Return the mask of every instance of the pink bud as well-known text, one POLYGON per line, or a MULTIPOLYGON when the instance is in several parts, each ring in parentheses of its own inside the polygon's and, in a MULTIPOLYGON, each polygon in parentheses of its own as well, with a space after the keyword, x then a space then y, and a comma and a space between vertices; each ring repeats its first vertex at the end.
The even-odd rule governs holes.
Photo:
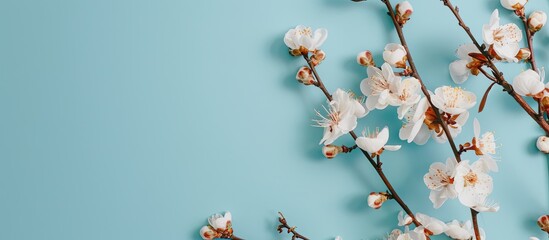
POLYGON ((375 63, 371 52, 367 50, 362 52, 357 55, 357 63, 363 66, 375 66, 375 63))
POLYGON ((380 192, 371 192, 369 196, 368 197, 368 205, 373 208, 375 209, 379 209, 382 205, 384 202, 388 200, 388 197, 386 193, 380 192))
POLYGON ((544 231, 548 233, 549 233, 549 215, 544 215, 539 217, 537 222, 539 227, 544 231))
POLYGON ((530 31, 535 32, 539 31, 546 23, 547 21, 547 15, 542 11, 535 11, 529 16, 528 21, 528 26, 530 30, 530 31))
POLYGON ((516 58, 520 60, 526 60, 530 59, 531 53, 531 51, 527 48, 521 48, 518 53, 517 52, 516 58))
POLYGON ((396 6, 396 9, 397 19, 400 24, 403 24, 410 19, 410 15, 411 16, 413 12, 413 8, 411 4, 407 1, 403 1, 405 2, 398 3, 396 6))
POLYGON ((312 73, 312 71, 309 67, 303 66, 298 71, 296 75, 296 79, 300 82, 306 85, 310 85, 315 83, 312 73))
POLYGON ((335 157, 338 153, 342 152, 342 148, 340 146, 330 145, 323 146, 322 150, 323 154, 326 158, 331 159, 335 157))

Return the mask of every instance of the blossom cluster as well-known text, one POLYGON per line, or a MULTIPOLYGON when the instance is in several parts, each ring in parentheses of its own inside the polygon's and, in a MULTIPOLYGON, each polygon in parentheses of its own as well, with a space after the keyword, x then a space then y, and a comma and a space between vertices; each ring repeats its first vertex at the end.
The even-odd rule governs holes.
MULTIPOLYGON (((320 143, 324 157, 331 159, 342 153, 349 153, 354 149, 359 148, 378 173, 389 190, 369 193, 366 203, 373 209, 381 209, 384 203, 391 200, 397 201, 403 209, 398 216, 398 228, 390 232, 385 239, 392 240, 428 240, 431 236, 444 234, 453 239, 464 240, 473 239, 486 240, 486 234, 476 223, 476 214, 486 212, 497 212, 500 206, 489 198, 495 186, 491 173, 499 171, 496 154, 497 146, 493 131, 481 132, 480 124, 476 117, 472 122, 473 135, 470 141, 457 145, 454 140, 468 124, 471 109, 477 105, 477 98, 475 94, 460 87, 445 85, 436 88, 432 91, 428 90, 417 72, 407 45, 403 40, 402 31, 397 31, 402 42, 385 44, 382 55, 383 62, 379 65, 374 60, 374 56, 370 50, 359 52, 356 57, 357 64, 365 67, 366 77, 355 87, 360 88, 360 94, 338 88, 331 93, 327 90, 315 70, 327 56, 321 48, 329 35, 325 28, 313 29, 299 24, 285 33, 284 41, 291 55, 303 57, 307 64, 297 70, 296 79, 301 85, 319 87, 327 98, 326 106, 316 112, 315 126, 324 129, 320 143), (403 146, 389 144, 390 130, 387 126, 373 130, 366 128, 359 137, 354 133, 360 119, 365 118, 371 111, 396 108, 396 118, 403 122, 398 132, 400 140, 419 145, 426 144, 431 138, 438 143, 448 142, 454 155, 446 158, 441 157, 430 166, 423 178, 425 186, 430 190, 429 199, 436 210, 448 200, 456 199, 473 213, 472 221, 453 220, 445 222, 422 213, 414 213, 404 204, 383 173, 381 157, 385 151, 397 151, 403 146), (355 140, 352 147, 337 144, 339 138, 349 133, 355 140), (469 156, 466 160, 464 153, 469 151, 475 155, 469 156)), ((543 28, 547 21, 546 13, 534 10, 527 18, 524 11, 527 0, 500 0, 502 6, 512 11, 523 20, 529 47, 521 47, 523 33, 520 27, 513 23, 501 24, 498 9, 493 11, 488 22, 482 26, 483 46, 479 45, 458 15, 458 10, 451 5, 448 0, 444 0, 464 28, 474 40, 472 44, 462 44, 456 51, 457 60, 449 64, 449 74, 455 84, 462 84, 472 76, 482 74, 492 81, 479 105, 479 113, 483 109, 487 95, 494 84, 500 85, 520 103, 529 97, 539 104, 539 112, 531 114, 542 119, 545 124, 549 123, 544 114, 549 112, 549 83, 545 83, 545 72, 543 67, 537 69, 531 45, 531 37, 543 28), (517 63, 521 61, 528 62, 533 67, 518 74, 509 85, 493 63, 517 63)), ((216 214, 209 218, 207 226, 202 227, 200 234, 203 239, 226 238, 235 240, 231 223, 231 213, 223 215, 216 214)), ((402 1, 393 8, 388 0, 382 2, 386 4, 395 27, 400 30, 409 22, 414 11, 409 1, 402 1)), ((535 144, 541 152, 549 153, 549 137, 541 136, 535 144)), ((294 235, 291 239, 307 239, 295 231, 295 227, 290 227, 280 212, 282 227, 294 235)), ((537 222, 542 231, 549 232, 549 215, 542 215, 537 222)), ((528 103, 523 103, 523 108, 528 112, 528 103)), ((549 135, 549 127, 545 129, 549 135)), ((335 240, 343 240, 338 236, 335 240)))

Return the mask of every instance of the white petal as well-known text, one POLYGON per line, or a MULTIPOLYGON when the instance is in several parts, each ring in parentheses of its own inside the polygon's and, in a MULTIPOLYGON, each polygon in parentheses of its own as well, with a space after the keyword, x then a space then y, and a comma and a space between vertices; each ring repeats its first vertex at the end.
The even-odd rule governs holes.
POLYGON ((383 147, 385 150, 392 151, 396 151, 400 149, 401 147, 401 145, 386 145, 383 147))
POLYGON ((468 78, 470 74, 470 69, 465 65, 469 64, 467 60, 456 60, 449 65, 449 69, 452 80, 457 84, 461 84, 465 82, 468 78))
POLYGON ((474 135, 477 139, 480 135, 480 124, 477 118, 474 118, 473 124, 474 128, 474 135))
POLYGON ((320 47, 325 41, 327 39, 328 33, 327 29, 323 28, 322 28, 315 30, 314 35, 314 39, 315 49, 319 49, 320 47))

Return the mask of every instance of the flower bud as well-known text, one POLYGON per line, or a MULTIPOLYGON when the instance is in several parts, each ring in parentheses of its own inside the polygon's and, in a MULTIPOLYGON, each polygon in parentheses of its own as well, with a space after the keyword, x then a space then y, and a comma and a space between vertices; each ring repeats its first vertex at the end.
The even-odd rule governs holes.
POLYGON ((500 0, 501 5, 505 8, 509 10, 521 10, 525 7, 523 6, 529 1, 527 0, 500 0))
POLYGON ((535 32, 539 31, 546 23, 547 21, 547 14, 542 11, 535 11, 529 16, 528 21, 528 26, 530 30, 530 31, 535 32))
POLYGON ((549 215, 542 215, 544 216, 540 216, 537 221, 538 226, 544 231, 549 233, 549 215))
POLYGON ((362 52, 357 55, 357 63, 361 65, 366 67, 369 66, 375 66, 375 64, 372 53, 371 52, 367 50, 362 52))
POLYGON ((305 85, 309 85, 314 84, 315 81, 312 74, 312 70, 309 67, 303 66, 298 71, 296 75, 296 78, 299 82, 304 84, 305 85))
POLYGON ((539 151, 540 151, 547 154, 549 153, 549 137, 544 136, 540 136, 537 141, 536 144, 537 147, 539 151))
POLYGON ((323 146, 322 150, 323 154, 326 158, 331 159, 335 157, 338 153, 342 152, 342 148, 340 146, 332 145, 331 144, 329 145, 323 146))
POLYGON ((527 48, 521 48, 517 54, 516 57, 519 60, 526 60, 530 59, 531 53, 531 51, 527 48))
POLYGON ((219 233, 218 235, 211 227, 207 226, 203 226, 200 230, 200 234, 203 239, 206 240, 212 240, 217 237, 218 237, 219 233))
POLYGON ((410 18, 411 14, 412 16, 413 10, 412 5, 407 1, 403 1, 405 2, 398 3, 396 6, 396 7, 397 20, 401 25, 406 23, 410 18))
POLYGON ((312 61, 313 66, 317 66, 325 59, 326 55, 324 51, 320 50, 315 50, 311 58, 311 63, 312 61))
POLYGON ((395 67, 402 68, 406 68, 407 53, 405 49, 401 44, 391 43, 386 45, 383 54, 383 59, 392 66, 395 67))
POLYGON ((368 197, 368 204, 371 208, 378 209, 381 207, 384 202, 388 200, 388 197, 386 193, 381 192, 375 193, 377 192, 371 192, 368 197))

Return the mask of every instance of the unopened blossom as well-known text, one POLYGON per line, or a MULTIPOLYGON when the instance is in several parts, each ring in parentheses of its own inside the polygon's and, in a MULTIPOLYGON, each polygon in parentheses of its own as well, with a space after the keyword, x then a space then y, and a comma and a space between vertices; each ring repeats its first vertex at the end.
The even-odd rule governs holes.
POLYGON ((326 39, 328 34, 327 30, 323 28, 318 29, 314 31, 309 27, 299 25, 294 28, 289 30, 284 37, 284 41, 287 46, 290 50, 290 53, 295 56, 298 56, 302 54, 306 54, 315 50, 319 49, 326 39))
POLYGON ((397 113, 399 119, 402 119, 405 115, 415 104, 419 102, 421 98, 420 94, 420 90, 421 86, 419 80, 413 77, 405 79, 401 81, 394 81, 392 85, 390 85, 390 92, 393 93, 389 95, 389 104, 393 106, 398 106, 397 113))
POLYGON ((541 11, 534 11, 529 17, 527 21, 528 21, 528 26, 530 30, 530 31, 535 32, 539 31, 546 23, 547 21, 547 16, 545 12, 541 11))
POLYGON ((524 5, 529 1, 527 0, 500 0, 501 5, 505 8, 509 10, 519 10, 523 9, 524 5))
POLYGON ((413 8, 409 1, 404 1, 402 2, 397 4, 396 7, 396 16, 397 20, 401 25, 406 23, 410 18, 413 12, 413 8))
POLYGON ((522 33, 520 29, 516 24, 512 23, 500 25, 499 13, 497 9, 491 15, 490 23, 483 25, 483 38, 486 44, 492 46, 494 51, 502 58, 507 61, 512 62, 518 62, 516 56, 520 49, 519 43, 522 39, 522 33))
POLYGON ((312 55, 310 59, 311 64, 314 66, 318 66, 326 57, 326 55, 324 51, 317 49, 318 50, 314 50, 312 55))
MULTIPOLYGON (((460 222, 456 220, 454 220, 448 223, 447 224, 448 228, 445 232, 446 235, 453 239, 460 240, 469 240, 471 239, 476 240, 476 238, 472 222, 469 219, 465 222, 460 222)), ((484 230, 480 227, 479 229, 481 240, 485 240, 486 239, 484 230)))
POLYGON ((231 212, 227 212, 223 215, 219 214, 215 214, 208 218, 209 226, 203 226, 200 230, 200 234, 203 239, 209 240, 217 238, 231 238, 233 235, 232 222, 231 212))
POLYGON ((315 81, 313 76, 312 71, 309 67, 305 66, 302 66, 298 71, 296 75, 296 80, 297 78, 298 82, 302 83, 305 85, 310 85, 315 83, 317 81, 315 81))
POLYGON ((456 84, 460 84, 464 82, 468 79, 471 74, 475 75, 479 75, 479 69, 484 63, 485 57, 482 55, 474 44, 466 44, 459 46, 456 52, 456 56, 460 59, 453 62, 449 65, 450 74, 452 79, 456 84), (476 56, 476 58, 471 57, 471 55, 476 56))
POLYGON ((357 138, 355 142, 359 148, 369 153, 374 157, 381 154, 384 150, 395 151, 402 147, 399 145, 386 145, 388 141, 389 137, 389 131, 388 127, 384 127, 381 131, 366 135, 366 133, 363 133, 363 136, 357 138))
POLYGON ((330 144, 328 145, 323 146, 322 150, 323 154, 326 158, 331 159, 335 157, 338 153, 342 152, 342 147, 340 146, 338 146, 330 144))
POLYGON ((529 60, 531 56, 531 50, 530 52, 529 48, 521 48, 517 54, 516 57, 519 60, 529 60))
POLYGON ((448 158, 445 164, 438 162, 431 164, 430 168, 428 173, 424 175, 424 182, 427 187, 431 190, 429 198, 433 204, 433 208, 440 208, 444 203, 448 199, 452 199, 457 197, 457 193, 455 189, 454 182, 455 169, 458 163, 454 158, 448 158))
POLYGON ((536 145, 539 151, 540 151, 546 154, 549 154, 549 137, 545 136, 540 136, 537 140, 536 145))
POLYGON ((495 140, 493 132, 485 132, 481 137, 480 134, 480 125, 479 120, 475 118, 473 122, 474 128, 474 136, 475 136, 472 141, 472 144, 475 151, 476 155, 494 154, 497 152, 495 151, 496 147, 495 140))
POLYGON ((544 70, 539 69, 544 72, 540 75, 538 72, 529 69, 524 71, 515 77, 512 84, 514 91, 521 96, 540 97, 543 95, 543 91, 545 90, 545 86, 543 82, 545 77, 544 70))
POLYGON ((431 134, 427 126, 424 122, 426 116, 425 114, 429 107, 427 99, 424 96, 417 104, 413 105, 411 109, 405 114, 404 119, 404 123, 399 132, 399 136, 401 140, 407 140, 409 143, 414 142, 419 145, 425 144, 429 138, 430 138, 431 134))
POLYGON ((538 226, 542 229, 541 230, 546 232, 549 233, 549 215, 542 215, 544 216, 540 216, 537 221, 538 226))
POLYGON ((425 235, 430 236, 434 235, 438 235, 446 231, 448 228, 446 224, 437 218, 431 217, 421 213, 416 213, 416 218, 422 225, 414 229, 415 232, 424 234, 425 235))
POLYGON ((405 47, 400 44, 394 43, 390 43, 385 46, 385 48, 383 54, 383 58, 385 62, 389 63, 391 66, 399 68, 406 68, 407 53, 405 47))
POLYGON ((368 50, 366 51, 360 52, 357 56, 357 63, 363 66, 367 66, 365 67, 371 66, 375 67, 375 64, 372 53, 368 50))
POLYGON ((378 209, 382 206, 383 203, 389 199, 387 193, 379 192, 371 192, 368 197, 368 204, 371 208, 378 209))
POLYGON ((471 208, 485 204, 488 195, 492 192, 493 186, 493 181, 491 176, 487 174, 487 172, 482 163, 478 161, 470 165, 468 160, 462 160, 457 166, 455 172, 454 183, 455 189, 458 194, 459 201, 464 205, 471 208))
POLYGON ((464 90, 458 87, 444 86, 437 88, 431 98, 433 105, 440 109, 442 111, 453 115, 457 115, 465 112, 476 104, 476 97, 474 93, 464 90))
POLYGON ((328 116, 324 116, 317 111, 317 115, 322 119, 315 120, 316 126, 324 128, 324 135, 320 142, 322 144, 328 145, 333 143, 339 137, 352 131, 357 126, 357 119, 366 115, 367 114, 366 110, 358 100, 351 93, 338 89, 337 89, 332 96, 333 100, 329 102, 329 109, 326 109, 328 116))
POLYGON ((360 84, 360 88, 362 93, 367 97, 366 102, 366 106, 368 110, 377 109, 383 109, 387 107, 389 103, 389 99, 391 94, 392 85, 396 82, 402 81, 400 77, 395 76, 393 70, 389 64, 385 63, 381 66, 381 70, 373 66, 368 66, 367 70, 368 78, 364 79, 360 84))

